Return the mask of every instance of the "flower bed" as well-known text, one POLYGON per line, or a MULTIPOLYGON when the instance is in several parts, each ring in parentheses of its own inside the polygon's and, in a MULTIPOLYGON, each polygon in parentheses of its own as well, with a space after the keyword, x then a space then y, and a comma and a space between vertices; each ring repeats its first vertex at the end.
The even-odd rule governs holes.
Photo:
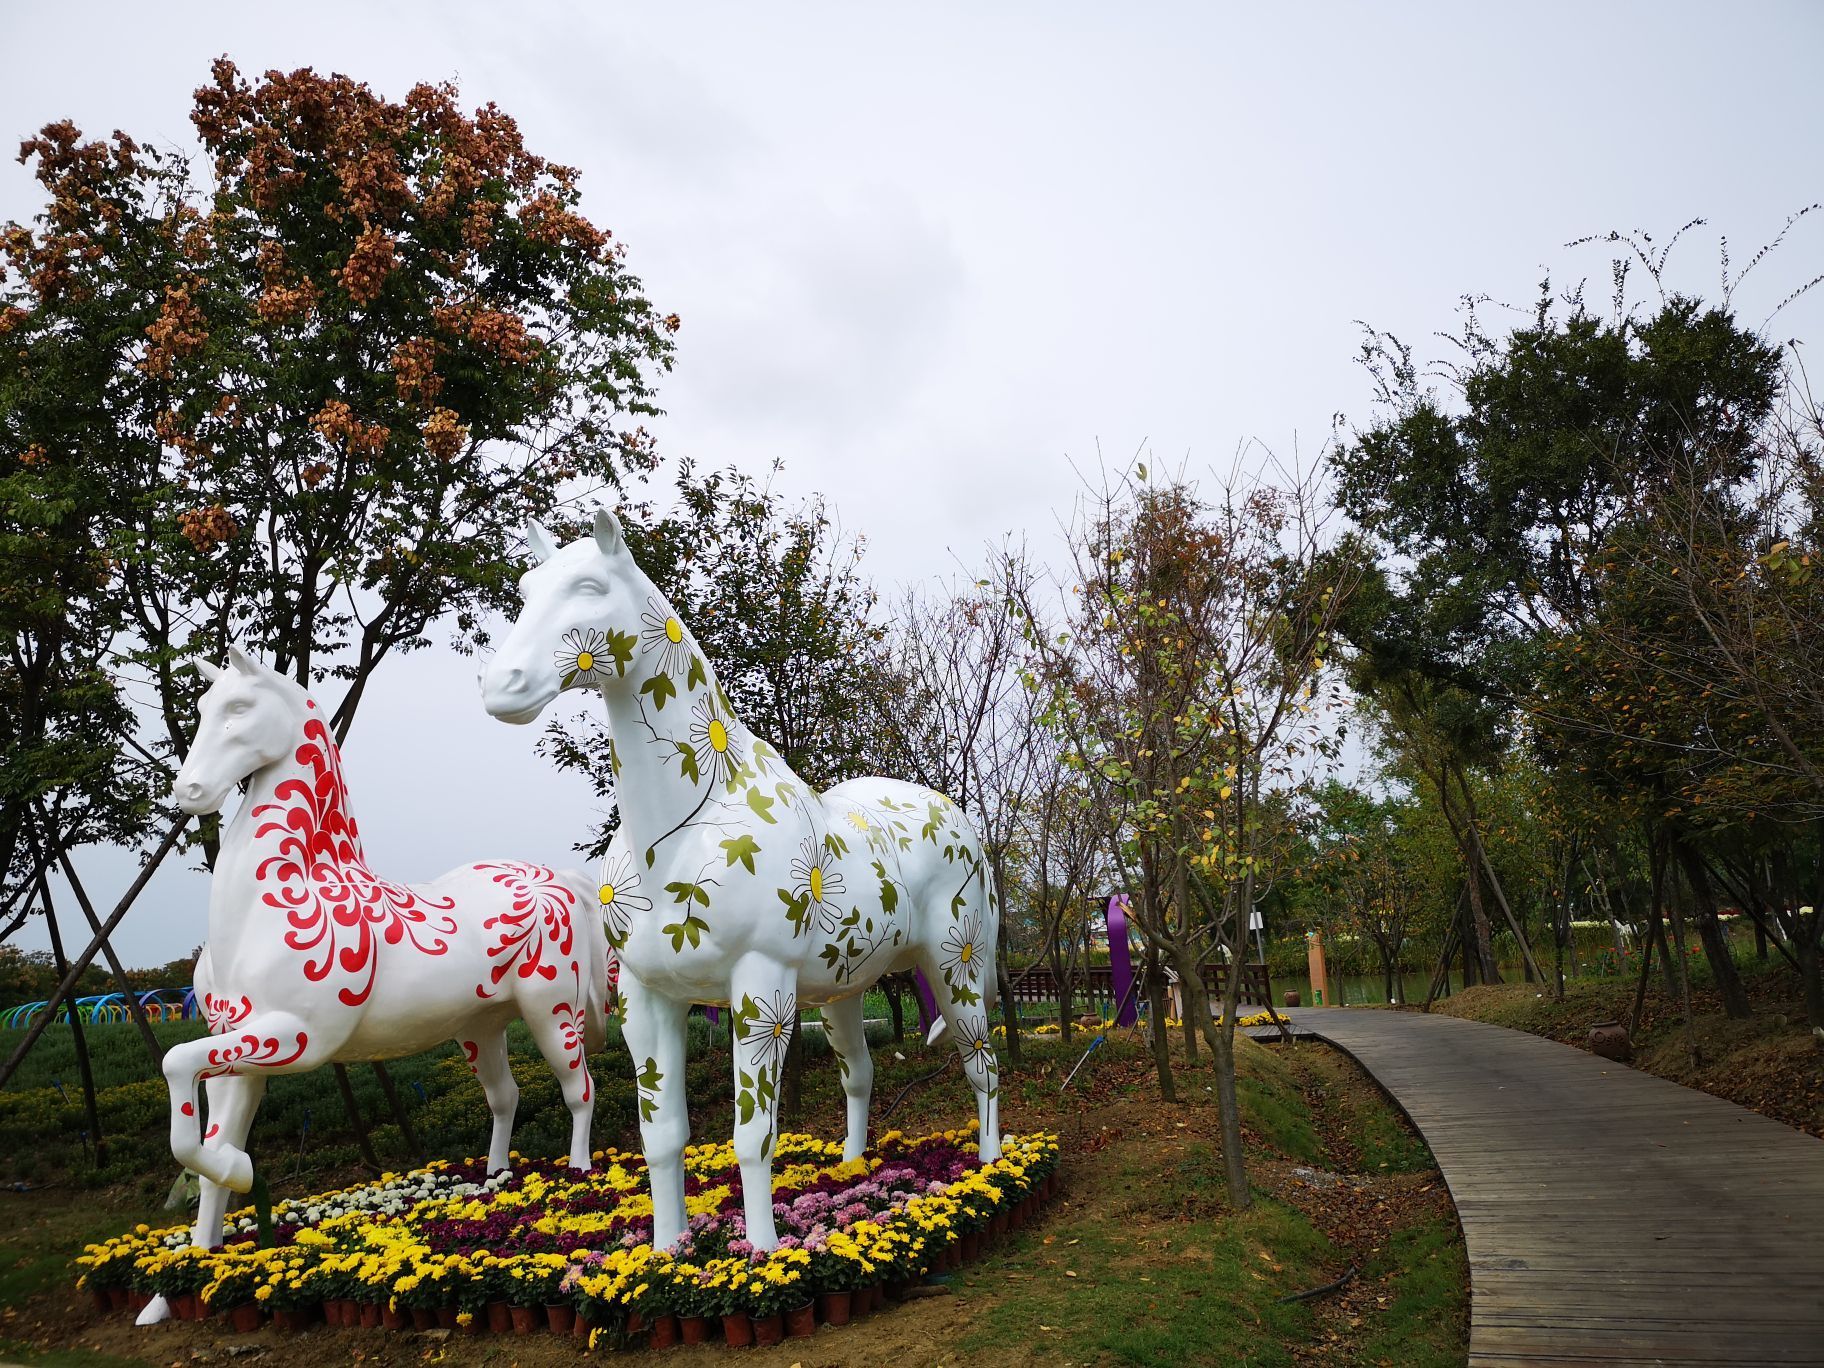
POLYGON ((789 1312, 810 1325, 806 1304, 818 1300, 825 1318, 840 1323, 859 1306, 978 1251, 984 1237, 1024 1220, 1055 1189, 1058 1143, 1049 1133, 1005 1137, 1002 1158, 980 1165, 971 1128, 910 1140, 892 1131, 861 1159, 844 1162, 838 1145, 791 1133, 780 1137, 774 1159, 774 1211, 780 1247, 760 1255, 746 1242, 740 1173, 729 1144, 693 1146, 685 1150, 687 1233, 668 1250, 650 1245, 652 1208, 643 1161, 636 1155, 602 1151, 589 1173, 516 1156, 513 1170, 489 1176, 484 1161, 448 1162, 274 1207, 272 1244, 258 1247, 252 1208, 231 1214, 230 1243, 211 1251, 188 1246, 188 1227, 136 1230, 84 1249, 80 1285, 114 1308, 130 1308, 163 1293, 178 1316, 224 1313, 243 1329, 265 1320, 291 1327, 322 1316, 331 1323, 526 1331, 540 1324, 617 1343, 645 1330, 656 1344, 706 1337, 709 1325, 722 1328, 734 1344, 750 1333, 765 1343, 789 1312))

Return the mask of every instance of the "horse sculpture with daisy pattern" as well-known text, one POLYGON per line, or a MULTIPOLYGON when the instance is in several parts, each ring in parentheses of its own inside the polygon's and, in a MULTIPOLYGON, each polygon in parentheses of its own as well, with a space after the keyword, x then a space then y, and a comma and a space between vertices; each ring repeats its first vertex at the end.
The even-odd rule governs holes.
POLYGON ((593 1086, 584 1053, 605 1043, 608 955, 593 883, 581 873, 504 860, 461 867, 422 887, 386 882, 369 870, 349 804, 338 749, 316 704, 300 685, 235 649, 226 668, 197 662, 210 685, 200 701, 200 728, 174 783, 174 798, 190 814, 216 813, 241 779, 248 791, 222 839, 211 886, 208 943, 196 967, 195 990, 212 1034, 170 1047, 162 1066, 171 1093, 171 1147, 180 1164, 201 1176, 203 1193, 192 1237, 197 1245, 221 1244, 228 1191, 247 1192, 253 1175, 244 1142, 270 1075, 308 1071, 329 1063, 397 1058, 455 1038, 481 1082, 492 1116, 489 1168, 506 1168, 518 1091, 508 1065, 505 1028, 520 1016, 556 1075, 573 1121, 569 1163, 589 1168, 593 1086), (210 1125, 204 1133, 198 1112, 198 1081, 206 1085, 210 1125))
POLYGON ((632 1055, 654 1207, 654 1247, 672 1244, 686 1229, 682 1152, 690 1135, 684 1086, 686 1016, 693 1003, 732 1008, 736 1111, 734 1147, 742 1178, 747 1238, 758 1250, 776 1247, 771 1168, 781 1067, 800 1005, 819 1005, 847 1097, 846 1158, 864 1151, 873 1071, 863 1030, 863 992, 886 972, 917 966, 934 985, 940 1017, 932 1032, 952 1031, 977 1100, 981 1161, 999 1157, 998 1070, 988 1025, 999 907, 977 835, 965 814, 941 793, 887 778, 855 779, 818 794, 736 717, 691 632, 629 553, 616 517, 602 510, 591 534, 559 550, 535 523, 527 541, 539 563, 521 578, 522 611, 482 677, 486 710, 508 723, 530 723, 561 691, 596 688, 604 698, 622 821, 605 863, 600 895, 610 944, 619 957, 624 1037, 632 1055))

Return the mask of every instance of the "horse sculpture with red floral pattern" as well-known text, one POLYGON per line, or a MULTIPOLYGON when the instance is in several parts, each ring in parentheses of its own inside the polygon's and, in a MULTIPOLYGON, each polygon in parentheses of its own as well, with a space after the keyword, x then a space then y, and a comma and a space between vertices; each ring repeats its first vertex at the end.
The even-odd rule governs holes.
POLYGON ((338 751, 319 709, 300 685, 233 649, 226 668, 198 662, 211 685, 201 700, 198 735, 173 785, 177 803, 189 814, 216 813, 238 782, 248 780, 246 795, 223 837, 211 888, 208 942, 196 970, 196 989, 212 1033, 166 1052, 173 1154, 204 1181, 194 1242, 221 1243, 228 1191, 246 1192, 253 1177, 245 1139, 270 1074, 310 1071, 325 1064, 403 1057, 455 1038, 481 1081, 493 1119, 489 1168, 506 1168, 518 1091, 508 1065, 505 1027, 519 1016, 557 1076, 573 1122, 569 1163, 588 1169, 594 1091, 584 1052, 604 1044, 609 964, 594 881, 579 873, 505 860, 468 865, 420 887, 386 882, 369 870, 349 803, 338 751), (198 1115, 198 1082, 206 1086, 210 1125, 198 1115))

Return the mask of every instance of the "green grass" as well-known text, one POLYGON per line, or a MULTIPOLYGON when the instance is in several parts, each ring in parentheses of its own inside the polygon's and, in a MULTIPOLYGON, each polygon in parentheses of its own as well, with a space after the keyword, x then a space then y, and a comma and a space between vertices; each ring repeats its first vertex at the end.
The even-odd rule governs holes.
POLYGON ((1442 1219, 1396 1230, 1377 1256, 1361 1269, 1363 1276, 1386 1279, 1391 1294, 1360 1345, 1359 1360, 1368 1363, 1393 1362, 1412 1368, 1443 1368, 1463 1362, 1462 1326, 1467 1300, 1468 1271, 1465 1251, 1453 1221, 1442 1219))
POLYGON ((990 1265, 976 1265, 962 1277, 962 1292, 992 1294, 960 1347, 965 1355, 1009 1343, 1055 1346, 1059 1359, 1133 1364, 1289 1364, 1295 1360, 1290 1346, 1311 1340, 1314 1314, 1309 1304, 1278 1305, 1276 1295, 1328 1279, 1334 1252, 1328 1240, 1298 1211, 1264 1196, 1247 1213, 1172 1220, 1170 1213, 1186 1209, 1211 1210, 1221 1193, 1220 1167, 1210 1146, 1192 1144, 1173 1163, 1161 1164, 1145 1150, 1131 1150, 1096 1182, 1104 1191, 1129 1195, 1060 1214, 1018 1240, 990 1265))

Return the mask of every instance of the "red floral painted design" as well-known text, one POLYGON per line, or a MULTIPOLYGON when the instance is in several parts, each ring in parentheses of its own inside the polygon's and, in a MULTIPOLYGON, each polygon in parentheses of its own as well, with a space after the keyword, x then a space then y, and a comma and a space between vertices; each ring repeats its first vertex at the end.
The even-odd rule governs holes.
POLYGON ((584 1084, 583 1100, 588 1103, 592 1098, 592 1077, 587 1066, 584 1024, 584 1009, 580 984, 580 968, 573 959, 571 965, 576 989, 573 1000, 557 1002, 553 1007, 552 1016, 557 1019, 571 1070, 581 1070, 584 1084))
POLYGON ((459 1042, 465 1056, 471 1075, 479 1075, 478 1062, 479 1047, 476 1041, 464 1040, 459 1042))
POLYGON ((237 1002, 230 998, 204 994, 204 1013, 210 1034, 224 1034, 236 1028, 251 1014, 253 1007, 250 998, 244 995, 237 1002))
POLYGON ((265 904, 288 913, 287 946, 306 953, 305 974, 313 982, 325 980, 334 969, 355 977, 354 985, 341 987, 338 997, 347 1006, 363 1005, 373 988, 380 940, 395 946, 405 942, 423 955, 442 956, 458 926, 452 917, 432 915, 453 909, 455 900, 428 898, 406 886, 381 880, 368 869, 349 804, 339 753, 320 718, 313 716, 305 723, 305 739, 296 752, 297 761, 312 770, 312 782, 290 779, 275 789, 275 801, 256 808, 255 840, 277 836, 279 851, 260 862, 255 875, 268 889, 262 895, 265 904))
POLYGON ((479 998, 493 997, 503 979, 517 967, 518 977, 554 980, 563 962, 573 960, 574 939, 571 915, 577 897, 549 868, 518 862, 497 862, 473 865, 512 894, 512 910, 484 920, 483 930, 497 932, 498 939, 490 946, 488 980, 475 988, 479 998))
POLYGON ((205 1141, 213 1139, 219 1132, 220 1128, 219 1123, 211 1123, 204 1137, 205 1141))
POLYGON ((280 1040, 274 1036, 262 1036, 253 1032, 242 1033, 233 1043, 208 1050, 209 1065, 199 1072, 198 1078, 239 1075, 242 1065, 256 1065, 268 1070, 283 1067, 300 1059, 307 1050, 307 1033, 299 1030, 295 1035, 295 1046, 289 1054, 282 1054, 280 1040))

